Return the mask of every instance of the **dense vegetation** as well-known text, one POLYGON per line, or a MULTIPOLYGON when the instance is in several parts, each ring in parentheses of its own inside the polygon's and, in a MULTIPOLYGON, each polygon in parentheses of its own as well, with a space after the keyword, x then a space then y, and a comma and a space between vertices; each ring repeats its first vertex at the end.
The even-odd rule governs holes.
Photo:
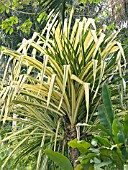
POLYGON ((122 19, 118 12, 123 12, 123 6, 120 2, 117 11, 114 24, 111 22, 113 19, 108 9, 104 10, 107 6, 106 2, 100 0, 90 1, 68 1, 64 0, 44 1, 20 1, 14 0, 13 2, 7 1, 6 2, 0 1, 1 4, 0 11, 2 15, 1 22, 1 35, 3 32, 3 37, 1 40, 1 62, 4 67, 4 72, 2 76, 0 91, 0 110, 1 114, 0 118, 1 122, 0 145, 0 169, 5 170, 15 169, 38 170, 62 169, 69 170, 73 169, 80 170, 84 169, 93 170, 103 170, 122 170, 128 168, 128 96, 127 76, 128 78, 127 61, 127 42, 125 34, 127 31, 124 27, 122 32, 121 28, 114 30, 118 21, 122 19), (85 9, 89 10, 85 15, 85 9), (124 41, 122 45, 121 41, 122 37, 124 41), (108 24, 108 26, 102 25, 103 23, 108 24), (92 14, 94 18, 90 18, 92 14))

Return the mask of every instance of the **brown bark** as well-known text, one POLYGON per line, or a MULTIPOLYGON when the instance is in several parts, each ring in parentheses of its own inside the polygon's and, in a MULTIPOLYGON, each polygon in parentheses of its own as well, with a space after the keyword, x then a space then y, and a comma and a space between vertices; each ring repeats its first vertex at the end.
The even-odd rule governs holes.
MULTIPOLYGON (((75 127, 70 127, 72 126, 68 125, 66 130, 65 133, 65 138, 67 143, 72 140, 76 138, 77 138, 77 134, 76 129, 75 127)), ((73 148, 69 147, 69 156, 75 170, 76 166, 80 163, 77 161, 79 154, 79 152, 77 148, 73 148)))
POLYGON ((70 158, 72 162, 74 169, 76 168, 79 163, 77 160, 79 155, 78 153, 78 149, 74 148, 70 148, 72 147, 68 148, 70 149, 70 158))

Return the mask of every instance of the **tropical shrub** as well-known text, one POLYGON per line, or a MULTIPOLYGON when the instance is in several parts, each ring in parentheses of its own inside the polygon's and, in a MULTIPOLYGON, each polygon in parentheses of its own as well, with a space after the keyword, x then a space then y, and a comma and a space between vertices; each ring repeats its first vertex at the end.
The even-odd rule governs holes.
MULTIPOLYGON (((102 90, 102 94, 103 104, 99 108, 98 114, 100 122, 99 124, 94 127, 100 131, 93 133, 91 142, 86 142, 85 140, 81 140, 75 139, 69 142, 68 145, 73 148, 77 148, 79 150, 80 154, 78 158, 79 163, 77 167, 76 166, 76 170, 104 170, 102 169, 109 170, 122 170, 128 168, 127 162, 128 160, 128 149, 127 145, 128 133, 128 126, 127 128, 128 120, 128 114, 125 116, 123 120, 119 120, 113 110, 110 95, 110 90, 109 90, 107 85, 104 85, 102 90)), ((48 155, 49 158, 62 167, 64 167, 65 170, 72 169, 70 164, 69 164, 68 160, 58 153, 54 152, 50 149, 46 149, 44 152, 48 155), (60 165, 60 161, 61 159, 61 163, 60 165), (67 165, 67 167, 63 166, 67 165), (59 156, 59 158, 56 157, 59 156)))
POLYGON ((92 140, 91 144, 87 142, 83 141, 78 141, 75 139, 74 141, 70 141, 69 144, 72 147, 77 147, 81 154, 79 158, 78 159, 80 162, 76 169, 101 169, 99 170, 105 169, 122 170, 126 168, 127 167, 128 168, 127 162, 128 160, 128 148, 127 144, 128 134, 128 130, 127 126, 128 120, 128 115, 127 113, 123 120, 119 120, 112 107, 110 92, 107 85, 104 85, 102 91, 103 105, 100 105, 98 111, 98 115, 100 122, 101 123, 95 127, 99 129, 99 132, 92 135, 95 137, 92 140))
MULTIPOLYGON (((65 155, 70 157, 74 167, 77 166, 78 151, 74 148, 68 147, 67 143, 73 139, 83 137, 87 140, 89 135, 94 129, 87 125, 95 125, 98 123, 97 114, 97 108, 101 101, 101 87, 108 81, 112 88, 114 83, 118 84, 123 79, 121 63, 125 64, 125 56, 121 44, 115 40, 117 33, 107 37, 105 33, 105 26, 102 27, 97 30, 94 20, 83 18, 83 20, 76 19, 75 23, 71 23, 71 15, 70 18, 65 20, 63 30, 60 23, 56 22, 55 23, 56 17, 51 24, 48 23, 42 34, 34 33, 33 37, 29 40, 24 39, 21 45, 17 51, 11 50, 4 47, 2 49, 2 55, 10 56, 9 58, 1 86, 1 91, 0 95, 1 99, 1 121, 5 124, 9 121, 17 121, 17 126, 0 142, 3 143, 7 142, 7 150, 11 148, 10 152, 3 159, 2 168, 6 167, 9 160, 13 157, 10 167, 14 168, 25 158, 29 163, 29 156, 33 156, 37 158, 33 165, 33 169, 51 169, 54 165, 49 162, 47 157, 43 151, 46 148, 51 148, 55 151, 61 152, 65 155), (7 74, 8 67, 11 62, 12 66, 12 70, 9 76, 7 74), (84 123, 88 126, 82 127, 79 131, 78 123, 84 123), (15 113, 17 117, 12 117, 15 113)), ((117 89, 114 94, 117 94, 117 89)))

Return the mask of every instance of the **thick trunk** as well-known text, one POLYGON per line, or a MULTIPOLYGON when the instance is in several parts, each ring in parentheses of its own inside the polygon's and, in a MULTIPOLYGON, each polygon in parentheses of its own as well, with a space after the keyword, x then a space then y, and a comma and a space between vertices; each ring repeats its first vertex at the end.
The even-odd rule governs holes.
POLYGON ((73 148, 70 147, 69 150, 70 148, 70 158, 72 162, 74 169, 76 168, 79 163, 77 160, 79 155, 78 150, 79 149, 73 148))
MULTIPOLYGON (((78 164, 78 161, 77 161, 79 154, 78 149, 74 148, 70 148, 72 147, 68 148, 70 149, 70 158, 74 167, 74 170, 78 164)), ((70 141, 78 137, 77 136, 76 128, 74 127, 70 129, 70 141)))
MULTIPOLYGON (((69 147, 69 156, 75 170, 76 166, 80 163, 77 161, 79 154, 79 152, 77 148, 73 148, 69 147)), ((76 129, 74 126, 72 129, 70 125, 69 125, 66 130, 66 132, 65 136, 66 134, 65 138, 67 142, 68 142, 76 138, 77 138, 77 134, 76 129)))

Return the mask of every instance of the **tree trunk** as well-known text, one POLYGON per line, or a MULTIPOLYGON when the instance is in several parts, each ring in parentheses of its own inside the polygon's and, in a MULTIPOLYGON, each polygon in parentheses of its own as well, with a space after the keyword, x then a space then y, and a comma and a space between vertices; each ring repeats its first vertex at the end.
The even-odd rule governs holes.
POLYGON ((128 0, 124 0, 125 12, 126 17, 128 17, 128 0))
MULTIPOLYGON (((68 125, 66 130, 65 133, 65 138, 67 143, 72 140, 76 138, 77 138, 77 134, 76 129, 75 127, 70 127, 72 126, 68 125)), ((79 152, 77 148, 73 148, 69 147, 69 156, 75 170, 76 166, 80 163, 77 161, 79 154, 79 152)))
POLYGON ((119 25, 121 21, 123 21, 125 19, 126 13, 125 7, 126 5, 125 0, 109 0, 108 3, 109 1, 109 5, 111 9, 111 12, 113 21, 115 21, 116 25, 119 25))
POLYGON ((77 160, 79 155, 78 150, 79 149, 73 148, 70 147, 69 150, 70 148, 70 158, 72 162, 74 169, 76 168, 79 163, 77 160))

